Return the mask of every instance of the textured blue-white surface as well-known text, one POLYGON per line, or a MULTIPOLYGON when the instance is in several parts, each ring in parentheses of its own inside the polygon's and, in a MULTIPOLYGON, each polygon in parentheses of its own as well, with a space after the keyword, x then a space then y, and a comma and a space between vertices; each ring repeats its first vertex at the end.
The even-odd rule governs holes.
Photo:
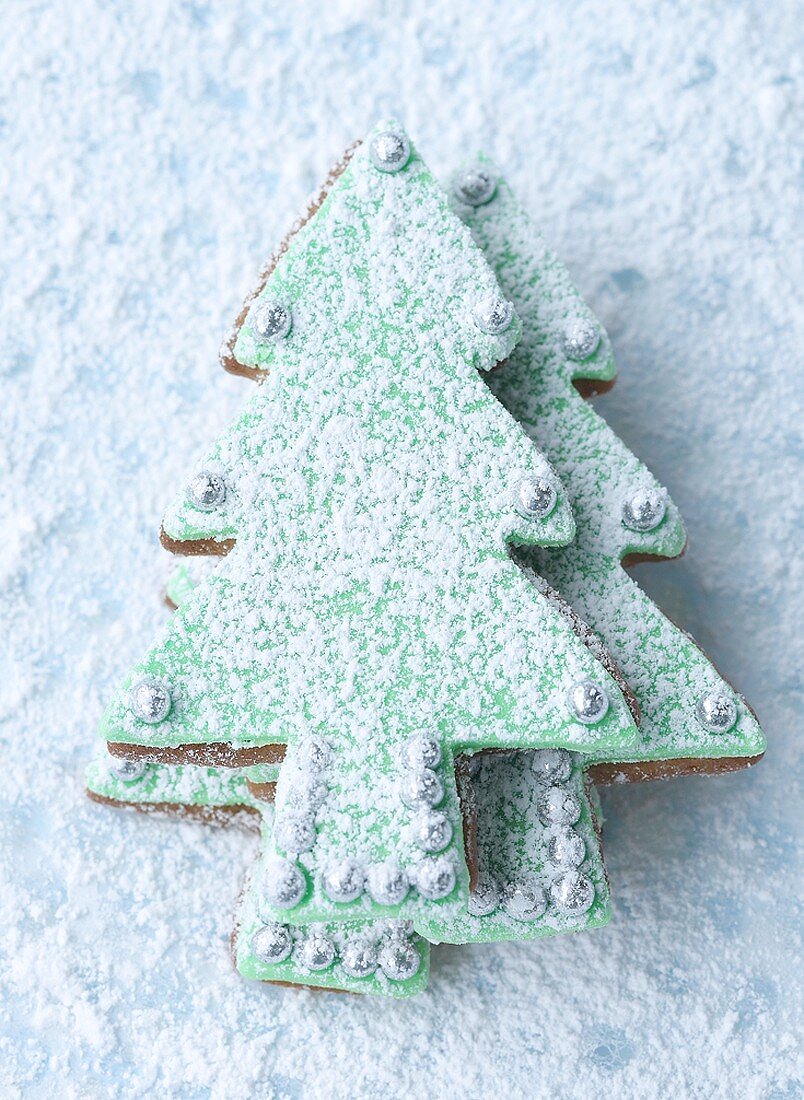
POLYGON ((0 779, 0 1094, 13 1097, 253 1097, 712 1096, 782 1098, 800 1096, 800 808, 802 436, 801 375, 801 11, 796 1, 469 3, 458 0, 273 4, 7 0, 0 12, 0 724, 3 740, 0 779), (621 381, 597 407, 668 486, 688 520, 691 548, 682 563, 640 567, 640 579, 755 704, 770 737, 767 759, 749 773, 608 791, 606 847, 617 913, 610 928, 582 937, 529 944, 436 949, 431 992, 406 1004, 252 987, 235 975, 226 952, 232 907, 255 842, 249 836, 119 814, 85 800, 81 777, 105 697, 160 625, 158 590, 169 564, 156 539, 161 509, 192 455, 232 418, 247 385, 216 367, 216 346, 265 256, 342 146, 390 111, 403 118, 434 168, 443 172, 479 145, 499 160, 611 332, 621 381))

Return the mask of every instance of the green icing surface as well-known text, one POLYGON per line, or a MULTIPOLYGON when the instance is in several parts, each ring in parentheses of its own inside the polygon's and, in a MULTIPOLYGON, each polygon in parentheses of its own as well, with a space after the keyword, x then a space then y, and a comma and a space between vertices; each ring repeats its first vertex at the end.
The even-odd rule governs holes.
POLYGON ((289 745, 277 792, 277 819, 303 811, 315 816, 315 844, 305 853, 284 852, 271 839, 265 847, 266 869, 291 857, 308 885, 300 903, 273 916, 296 923, 412 916, 441 907, 447 917, 462 912, 469 894, 452 757, 465 749, 559 746, 620 760, 637 735, 620 690, 565 620, 509 558, 509 545, 563 545, 574 536, 570 508, 552 469, 476 374, 508 356, 520 331, 516 321, 500 336, 485 336, 471 321, 476 303, 499 293, 491 272, 415 151, 404 171, 389 176, 372 168, 364 145, 337 181, 319 211, 295 236, 261 295, 290 305, 294 325, 286 340, 261 344, 254 329, 255 302, 237 339, 236 356, 246 365, 272 366, 267 380, 249 399, 243 415, 196 466, 224 476, 227 496, 217 512, 200 512, 182 492, 168 512, 163 527, 173 539, 237 537, 235 548, 181 606, 164 636, 127 678, 105 717, 101 733, 109 741, 156 746, 225 742, 236 747, 282 743, 289 745), (447 896, 426 902, 415 889, 397 906, 380 906, 368 895, 337 903, 322 890, 320 875, 347 857, 364 869, 391 860, 415 882, 447 862, 456 884, 447 896), (412 771, 403 753, 409 738, 423 732, 437 740, 444 756, 437 772, 445 790, 437 808, 452 825, 452 840, 437 857, 424 856, 411 837, 412 814, 400 794, 412 771), (170 686, 173 708, 162 723, 148 726, 130 711, 129 688, 143 675, 157 676, 170 686), (578 722, 567 703, 567 689, 579 680, 596 680, 609 695, 609 711, 593 726, 578 722), (545 520, 523 518, 515 504, 522 478, 548 478, 557 491, 557 505, 545 520), (324 737, 332 752, 325 776, 312 776, 302 762, 311 737, 324 737))
POLYGON ((621 566, 622 557, 635 553, 674 558, 685 548, 685 534, 678 511, 668 497, 665 517, 655 529, 641 533, 627 529, 621 521, 623 502, 638 488, 660 489, 654 478, 572 386, 573 378, 610 380, 616 374, 610 344, 601 327, 601 343, 592 357, 580 363, 567 359, 561 343, 567 322, 580 318, 594 320, 563 266, 545 244, 543 238, 503 179, 490 203, 473 209, 456 202, 456 209, 467 222, 523 322, 524 335, 503 369, 488 379, 493 392, 545 452, 570 493, 577 530, 573 544, 559 548, 518 549, 516 558, 545 578, 602 638, 638 699, 642 714, 638 739, 616 756, 603 745, 588 752, 592 762, 754 756, 763 753, 766 740, 747 704, 723 680, 693 641, 669 621, 621 566), (710 733, 695 718, 696 703, 704 693, 718 689, 729 694, 737 706, 737 722, 727 733, 710 733))

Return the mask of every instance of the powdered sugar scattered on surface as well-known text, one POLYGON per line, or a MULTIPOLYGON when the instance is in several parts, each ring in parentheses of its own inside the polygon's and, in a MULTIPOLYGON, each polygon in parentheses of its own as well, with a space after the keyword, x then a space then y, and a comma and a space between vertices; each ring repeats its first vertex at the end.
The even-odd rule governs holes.
POLYGON ((447 2, 436 15, 418 0, 386 20, 368 5, 296 5, 276 15, 236 1, 227 5, 13 4, 2 16, 0 158, 1 467, 10 473, 0 497, 2 612, 0 719, 3 723, 0 1083, 11 1095, 346 1096, 486 1095, 501 1084, 524 1095, 725 1095, 785 1097, 797 1094, 796 1014, 798 755, 800 644, 800 404, 794 374, 801 347, 800 258, 794 235, 800 70, 796 6, 716 3, 655 12, 652 4, 507 5, 505 15, 447 2), (257 841, 246 834, 139 817, 90 804, 83 794, 83 769, 105 698, 163 621, 157 594, 166 568, 156 535, 167 492, 185 475, 191 457, 232 420, 247 386, 220 373, 215 352, 256 272, 307 194, 347 143, 387 111, 399 114, 438 173, 478 146, 493 153, 611 334, 621 381, 596 407, 668 487, 686 520, 692 548, 683 562, 639 567, 640 583, 700 641, 757 708, 771 744, 765 761, 747 774, 606 791, 606 852, 616 909, 612 925, 596 933, 539 943, 434 949, 431 991, 405 1004, 254 987, 236 977, 226 949, 234 902, 257 841))

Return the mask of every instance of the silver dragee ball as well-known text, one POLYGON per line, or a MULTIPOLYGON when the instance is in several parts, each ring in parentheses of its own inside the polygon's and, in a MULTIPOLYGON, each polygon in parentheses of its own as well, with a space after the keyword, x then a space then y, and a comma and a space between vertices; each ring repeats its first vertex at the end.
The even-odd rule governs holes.
POLYGON ((644 488, 636 491, 624 502, 622 509, 622 522, 624 526, 637 532, 646 532, 655 529, 662 521, 666 513, 666 498, 664 493, 659 490, 644 488))
POLYGON ((107 761, 107 771, 113 777, 126 784, 134 783, 144 775, 148 767, 147 762, 141 759, 127 759, 114 757, 110 755, 107 761))
POLYGON ((502 895, 503 906, 510 917, 519 921, 528 921, 537 919, 546 911, 547 901, 545 893, 541 886, 533 878, 509 883, 503 888, 502 895))
POLYGON ((255 333, 260 341, 278 341, 288 336, 292 327, 292 314, 290 308, 283 303, 272 299, 266 299, 258 304, 253 314, 252 325, 255 333))
POLYGON ((701 725, 711 733, 720 734, 729 732, 737 721, 737 709, 734 699, 722 690, 716 689, 707 693, 700 698, 696 706, 696 716, 701 725))
POLYGON ((322 875, 322 884, 325 892, 334 902, 345 903, 356 900, 363 892, 365 884, 365 875, 363 870, 355 860, 346 858, 330 864, 324 871, 322 875))
POLYGON ((318 929, 314 929, 308 933, 297 945, 295 956, 300 965, 310 970, 317 971, 327 969, 333 964, 336 952, 334 943, 324 932, 318 929))
POLYGON ((325 802, 330 792, 326 782, 310 777, 308 773, 298 773, 292 779, 288 787, 284 792, 283 797, 284 804, 295 808, 302 813, 312 813, 325 802))
POLYGON ((468 205, 476 207, 486 204, 494 197, 497 186, 497 181, 494 175, 485 167, 477 164, 462 171, 455 177, 454 190, 457 198, 468 205))
POLYGON ((254 955, 262 962, 270 965, 277 964, 285 960, 291 953, 293 942, 289 929, 284 925, 275 922, 271 922, 258 929, 251 940, 251 948, 254 955))
POLYGON ((419 892, 427 900, 437 900, 449 895, 454 888, 456 876, 454 866, 450 859, 444 856, 422 861, 416 868, 415 882, 419 892))
POLYGON ((582 837, 572 829, 568 827, 560 827, 548 839, 548 857, 551 862, 561 867, 577 867, 582 863, 585 856, 585 843, 582 837))
POLYGON ((480 301, 473 310, 473 317, 475 324, 480 331, 493 336, 500 335, 510 327, 514 315, 513 304, 498 294, 493 294, 480 301))
POLYGON ((437 811, 423 810, 416 815, 412 824, 414 840, 418 847, 429 852, 439 852, 448 846, 452 838, 452 825, 445 815, 437 811))
POLYGON ((591 881, 585 876, 573 870, 564 874, 553 883, 550 888, 550 895, 553 905, 562 912, 569 914, 580 914, 586 912, 594 902, 595 890, 591 881))
POLYGON ((601 336, 599 326, 593 321, 589 319, 577 319, 568 323, 563 334, 562 344, 565 355, 573 361, 583 361, 591 357, 598 348, 601 336))
POLYGON ((408 772, 402 779, 400 787, 400 795, 404 804, 411 808, 433 807, 438 805, 444 798, 444 788, 441 780, 435 772, 429 769, 408 772))
POLYGON ((441 761, 442 753, 439 741, 422 734, 411 737, 405 745, 404 754, 406 762, 416 769, 426 768, 430 769, 436 767, 441 761))
POLYGON ((559 749, 541 749, 533 752, 531 756, 531 769, 536 780, 543 785, 567 782, 572 772, 572 759, 570 754, 567 750, 559 749))
POLYGON ((528 518, 543 519, 550 515, 556 506, 557 498, 556 488, 549 479, 540 476, 523 479, 519 487, 518 496, 519 510, 528 518))
POLYGON ((390 130, 381 132, 372 139, 369 149, 370 159, 375 168, 386 173, 394 173, 403 169, 409 161, 411 154, 410 144, 406 136, 402 133, 390 130))
POLYGON ((415 946, 409 941, 398 935, 394 935, 382 946, 379 956, 379 966, 388 979, 394 981, 402 981, 412 978, 418 972, 420 965, 420 956, 415 946))
POLYGON ((601 685, 586 679, 575 684, 570 689, 567 696, 570 709, 577 720, 582 723, 589 725, 597 723, 605 716, 609 708, 609 700, 606 692, 601 685))
POLYGON ((130 708, 135 717, 144 722, 151 725, 159 724, 167 718, 172 706, 172 700, 170 688, 164 681, 153 677, 143 677, 134 683, 130 692, 130 708))
POLYGON ((314 845, 316 833, 314 822, 311 816, 299 814, 293 812, 277 814, 274 825, 274 837, 279 847, 290 853, 298 853, 310 850, 314 845))
POLYGON ((470 894, 468 904, 468 910, 471 915, 478 917, 486 916, 498 909, 500 902, 500 891, 498 883, 488 871, 479 871, 475 888, 470 894))
POLYGON ((368 889, 371 896, 377 904, 386 905, 396 905, 403 901, 409 890, 409 878, 405 871, 392 861, 371 865, 368 874, 368 889))
POLYGON ((537 808, 540 819, 546 826, 572 825, 579 819, 581 809, 579 800, 573 792, 559 786, 552 786, 547 789, 539 800, 537 808))
POLYGON ((227 488, 225 480, 221 475, 213 471, 206 470, 198 473, 192 480, 186 490, 186 496, 192 506, 201 511, 210 512, 221 506, 225 501, 227 493, 227 488))
POLYGON ((275 859, 267 866, 265 876, 263 880, 263 892, 267 901, 277 908, 290 909, 297 905, 304 895, 306 888, 306 880, 301 870, 287 860, 275 859))
POLYGON ((347 941, 341 952, 340 958, 343 969, 351 976, 357 978, 367 978, 376 971, 378 963, 378 946, 360 937, 347 941))

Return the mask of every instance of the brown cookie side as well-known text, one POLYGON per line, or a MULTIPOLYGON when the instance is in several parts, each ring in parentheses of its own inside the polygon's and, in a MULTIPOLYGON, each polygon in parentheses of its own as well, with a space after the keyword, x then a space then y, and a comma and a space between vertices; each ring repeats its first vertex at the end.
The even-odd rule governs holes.
POLYGON ((171 537, 161 527, 160 532, 160 542, 165 549, 174 554, 180 556, 226 556, 234 546, 236 541, 233 537, 218 541, 211 538, 192 540, 178 540, 171 537))
POLYGON ((607 392, 611 390, 615 384, 616 379, 612 378, 607 380, 577 377, 572 380, 572 385, 581 396, 586 400, 607 392))
POLYGON ((456 784, 461 811, 465 857, 469 874, 469 885, 470 893, 476 889, 479 872, 478 815, 476 801, 470 773, 470 755, 459 755, 455 761, 455 770, 456 784))
POLYGON ((166 747, 121 743, 107 742, 107 749, 111 755, 163 764, 188 764, 212 767, 244 767, 260 764, 272 764, 281 763, 285 755, 285 746, 274 744, 236 748, 226 743, 190 744, 166 747))
POLYGON ((247 296, 235 322, 221 347, 219 355, 221 365, 227 372, 259 381, 267 372, 263 369, 243 365, 234 357, 234 349, 240 330, 253 303, 260 295, 281 257, 287 252, 294 237, 310 220, 321 207, 333 185, 346 168, 361 143, 357 141, 347 147, 343 155, 330 171, 324 182, 310 201, 306 210, 294 223, 260 273, 257 285, 247 296))
POLYGON ((275 802, 276 790, 277 785, 276 781, 258 783, 247 780, 247 787, 250 793, 258 800, 271 803, 275 802))
POLYGON ((587 773, 592 781, 599 785, 657 780, 665 779, 688 775, 708 775, 728 773, 750 767, 759 762, 764 754, 749 757, 697 758, 692 757, 662 760, 621 763, 601 763, 590 766, 587 773))
POLYGON ((248 805, 212 806, 203 806, 179 803, 164 802, 160 803, 144 803, 109 797, 88 789, 86 793, 91 800, 97 803, 125 809, 131 809, 143 814, 154 814, 175 817, 202 822, 209 825, 224 826, 237 823, 246 825, 251 830, 258 829, 261 816, 256 808, 248 805))

